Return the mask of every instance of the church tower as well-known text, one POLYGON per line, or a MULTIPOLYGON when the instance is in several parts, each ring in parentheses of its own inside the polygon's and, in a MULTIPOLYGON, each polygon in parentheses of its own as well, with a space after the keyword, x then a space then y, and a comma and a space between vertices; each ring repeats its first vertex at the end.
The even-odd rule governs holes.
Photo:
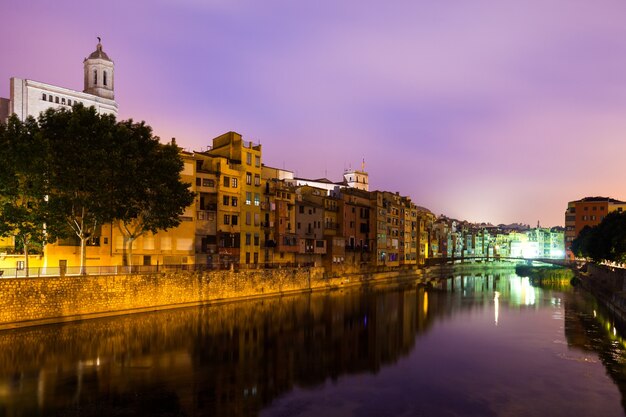
POLYGON ((102 49, 101 41, 98 36, 98 43, 95 51, 88 56, 84 61, 84 92, 107 99, 114 100, 114 63, 102 49))

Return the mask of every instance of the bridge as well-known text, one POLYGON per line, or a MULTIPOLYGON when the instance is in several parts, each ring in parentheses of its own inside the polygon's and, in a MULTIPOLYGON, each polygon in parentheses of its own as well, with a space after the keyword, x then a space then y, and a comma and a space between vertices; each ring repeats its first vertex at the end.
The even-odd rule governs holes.
POLYGON ((425 261, 425 266, 431 266, 447 264, 479 263, 484 262, 488 263, 497 262, 526 263, 524 264, 541 263, 565 267, 576 268, 580 263, 576 261, 567 259, 543 258, 506 257, 454 257, 450 258, 427 258, 425 261))

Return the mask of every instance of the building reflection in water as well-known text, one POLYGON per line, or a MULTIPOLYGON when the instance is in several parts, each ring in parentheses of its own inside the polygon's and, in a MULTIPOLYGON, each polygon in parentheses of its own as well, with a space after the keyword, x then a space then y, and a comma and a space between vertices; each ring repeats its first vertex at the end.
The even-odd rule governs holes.
POLYGON ((269 299, 210 307, 167 311, 4 332, 0 334, 0 415, 13 416, 71 414, 90 415, 129 415, 135 410, 154 415, 253 415, 279 395, 292 389, 294 385, 313 386, 345 374, 373 372, 407 354, 414 345, 416 336, 429 327, 427 294, 424 288, 410 285, 406 287, 383 287, 269 299))
POLYGON ((593 352, 600 360, 611 378, 620 391, 622 399, 622 406, 626 414, 626 342, 622 336, 626 330, 624 324, 619 321, 607 310, 598 304, 597 300, 585 292, 567 292, 563 300, 564 310, 564 330, 568 346, 583 352, 593 352))
MULTIPOLYGON (((232 416, 255 415, 274 399, 298 386, 313 387, 347 374, 374 373, 409 353, 419 338, 439 320, 445 320, 459 310, 492 308, 496 326, 501 308, 536 308, 562 300, 539 296, 541 289, 531 286, 527 278, 508 275, 455 276, 442 280, 440 288, 430 290, 413 284, 401 286, 375 286, 365 290, 357 289, 225 304, 217 306, 166 311, 19 330, 0 333, 0 415, 13 416, 48 415, 134 415, 140 410, 143 415, 203 415, 232 416)), ((577 312, 582 307, 565 298, 567 341, 572 345, 590 349, 587 331, 577 312)), ((615 366, 615 379, 623 378, 624 368, 615 366)))

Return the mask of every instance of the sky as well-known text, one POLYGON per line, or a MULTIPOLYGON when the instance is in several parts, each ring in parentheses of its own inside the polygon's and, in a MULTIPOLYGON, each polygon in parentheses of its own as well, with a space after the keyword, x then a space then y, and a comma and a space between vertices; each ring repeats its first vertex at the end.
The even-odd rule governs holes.
POLYGON ((264 164, 289 170, 301 177, 340 180, 345 169, 365 167, 370 176, 370 189, 398 192, 436 213, 477 222, 563 225, 567 202, 587 196, 607 196, 626 200, 626 30, 624 1, 552 0, 499 1, 347 0, 294 1, 290 0, 109 0, 105 2, 78 0, 1 0, 0 5, 0 97, 9 97, 9 77, 26 78, 83 91, 83 59, 94 50, 100 35, 104 50, 115 63, 115 98, 119 107, 119 119, 145 120, 164 142, 173 137, 186 150, 205 150, 214 137, 231 130, 262 146, 264 164))

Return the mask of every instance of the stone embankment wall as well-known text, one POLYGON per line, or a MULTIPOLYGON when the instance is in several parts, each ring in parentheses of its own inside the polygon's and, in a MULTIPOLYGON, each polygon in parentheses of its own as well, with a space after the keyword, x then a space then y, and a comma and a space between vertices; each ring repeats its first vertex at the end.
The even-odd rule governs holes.
POLYGON ((252 270, 235 272, 229 271, 157 273, 151 274, 87 276, 69 276, 52 278, 0 279, 0 329, 13 328, 145 311, 182 307, 221 301, 281 295, 290 293, 332 289, 352 285, 359 285, 374 280, 385 280, 419 276, 419 272, 402 270, 364 273, 337 277, 327 277, 323 268, 302 268, 296 269, 252 270))
POLYGON ((579 275, 583 286, 603 302, 610 310, 624 321, 626 321, 626 270, 624 269, 587 263, 587 273, 579 275))

